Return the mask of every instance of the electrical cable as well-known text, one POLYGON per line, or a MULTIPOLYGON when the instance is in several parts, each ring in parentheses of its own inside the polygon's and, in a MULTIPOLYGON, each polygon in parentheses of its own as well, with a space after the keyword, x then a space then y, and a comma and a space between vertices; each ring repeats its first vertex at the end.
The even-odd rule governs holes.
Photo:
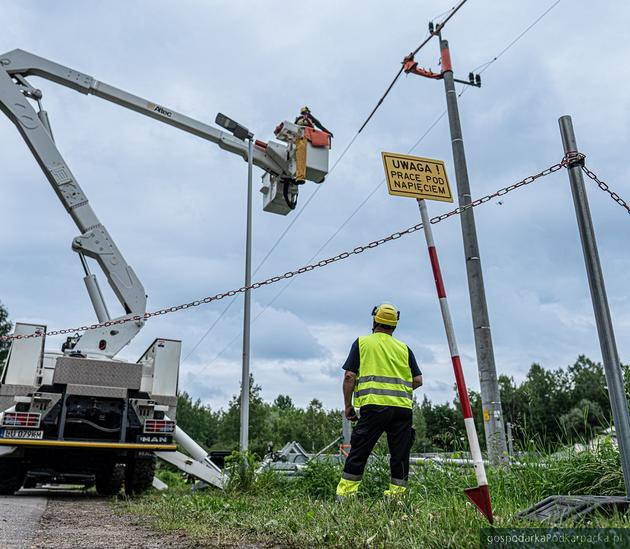
MULTIPOLYGON (((538 17, 523 31, 495 56, 491 60, 476 67, 472 72, 475 72, 481 68, 480 74, 484 72, 506 52, 514 45, 541 20, 554 8, 562 1, 556 0, 553 4, 538 17)), ((347 224, 370 199, 384 183, 384 178, 379 183, 350 215, 324 244, 309 262, 313 260, 339 233, 347 224)), ((416 148, 447 114, 446 108, 427 129, 408 151, 409 154, 416 148)), ((463 85, 457 97, 461 97, 468 90, 469 86, 463 85)), ((457 8, 458 9, 464 4, 460 4, 457 8)), ((285 287, 289 285, 293 281, 290 281, 285 287)))
MULTIPOLYGON (((438 24, 434 31, 411 53, 412 57, 416 55, 433 37, 437 35, 446 24, 468 0, 462 0, 457 6, 453 8, 445 20, 438 24)), ((360 128, 357 133, 361 133, 362 131, 372 118, 383 102, 405 69, 402 65, 386 90, 360 128)))
MULTIPOLYGON (((385 181, 383 178, 378 184, 337 229, 320 247, 315 253, 307 262, 308 263, 314 260, 343 229, 365 205, 379 189, 381 189, 385 181)), ((252 320, 252 325, 274 304, 291 285, 295 279, 291 279, 284 285, 252 320)), ((242 336, 242 329, 238 334, 229 341, 214 357, 214 358, 203 367, 202 371, 209 367, 242 336)), ((433 129, 447 113, 445 109, 440 115, 428 128, 407 152, 411 153, 433 129)), ((235 296, 226 309, 228 309, 236 298, 235 296)), ((192 354, 192 350, 184 360, 184 361, 192 354)), ((467 89, 467 85, 462 88, 467 89)))
MULTIPOLYGON (((288 233, 321 188, 321 186, 318 186, 290 222, 261 261, 256 271, 262 266, 288 233)), ((337 166, 345 156, 369 121, 382 101, 392 88, 395 82, 402 72, 402 67, 396 77, 389 87, 377 106, 362 125, 336 160, 328 173, 328 177, 332 174, 337 166)), ((440 15, 449 14, 446 19, 437 25, 437 29, 441 29, 468 0, 462 0, 458 5, 440 15)), ((422 43, 413 51, 413 56, 424 47, 436 33, 428 33, 428 35, 422 43)))
MULTIPOLYGON (((278 238, 274 244, 260 262, 254 271, 253 276, 257 273, 265 263, 307 207, 321 188, 320 184, 307 200, 278 238)), ((224 309, 193 347, 182 360, 182 364, 186 361, 199 346, 218 324, 219 322, 227 313, 239 296, 235 296, 224 309)), ((332 173, 354 143, 359 134, 357 133, 351 140, 329 170, 328 175, 332 173)), ((232 341, 229 345, 233 343, 232 341)))
MULTIPOLYGON (((557 0, 510 42, 496 55, 491 60, 476 67, 472 72, 479 70, 481 75, 520 40, 550 12, 562 1, 557 0)), ((382 186, 384 180, 381 180, 367 196, 320 247, 309 262, 316 258, 336 237, 382 186)), ((275 249, 317 193, 322 187, 318 187, 297 213, 288 226, 260 263, 255 272, 257 272, 275 249)), ((361 127, 332 166, 329 175, 334 170, 354 143, 361 131, 369 121, 380 104, 390 90, 400 74, 399 73, 366 121, 361 127)), ((446 108, 427 129, 408 151, 410 154, 437 125, 447 114, 446 108)), ((255 317, 252 322, 253 323, 290 287, 294 279, 290 279, 276 294, 255 317)), ((216 325, 235 301, 236 296, 228 305, 220 316, 194 347, 192 351, 187 354, 184 361, 188 358, 216 325)), ((242 331, 230 341, 206 366, 211 366, 240 336, 242 331)), ((463 5, 468 0, 463 0, 460 4, 451 9, 449 15, 442 23, 437 23, 440 30, 446 23, 463 5)), ((424 40, 418 48, 414 51, 414 55, 432 38, 433 34, 424 40)), ((468 90, 468 86, 463 86, 457 97, 461 97, 468 90)))
POLYGON ((454 6, 449 9, 445 11, 440 13, 441 14, 436 15, 429 19, 430 21, 434 21, 439 19, 444 16, 448 14, 455 9, 456 6, 454 6))
POLYGON ((186 362, 189 357, 194 353, 199 346, 205 339, 225 315, 234 303, 239 296, 238 295, 231 299, 220 314, 193 347, 186 355, 181 362, 182 364, 186 362))
POLYGON ((479 73, 483 73, 489 66, 495 62, 505 53, 511 48, 526 34, 541 20, 562 1, 560 0, 556 0, 552 5, 537 18, 512 41, 492 59, 486 63, 480 66, 484 67, 479 73))

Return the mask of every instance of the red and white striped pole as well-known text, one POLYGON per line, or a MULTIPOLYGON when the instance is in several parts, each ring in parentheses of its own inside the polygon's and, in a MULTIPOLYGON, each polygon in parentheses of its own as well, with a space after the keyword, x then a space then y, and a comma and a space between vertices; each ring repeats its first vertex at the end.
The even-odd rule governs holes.
POLYGON ((485 469, 479 443, 460 359, 444 285, 425 200, 417 199, 420 211, 432 269, 441 311, 447 337, 460 402, 478 486, 474 488, 465 489, 465 494, 486 518, 492 524, 493 518, 491 504, 485 469))

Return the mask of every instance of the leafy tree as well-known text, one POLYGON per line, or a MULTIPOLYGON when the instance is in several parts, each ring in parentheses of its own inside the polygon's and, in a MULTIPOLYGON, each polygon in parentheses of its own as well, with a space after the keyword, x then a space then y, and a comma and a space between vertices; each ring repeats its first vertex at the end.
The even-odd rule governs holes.
MULTIPOLYGON (((262 388, 254 382, 254 377, 250 373, 249 408, 249 450, 261 456, 265 454, 268 442, 272 440, 270 410, 271 406, 263 401, 261 394, 262 388)), ((219 431, 219 442, 227 449, 234 450, 238 448, 240 437, 240 391, 238 396, 234 394, 228 406, 228 410, 221 416, 219 431)))
MULTIPOLYGON (((602 365, 580 355, 575 363, 565 369, 549 370, 533 363, 524 380, 518 384, 513 378, 503 375, 498 377, 505 420, 511 423, 516 446, 526 444, 531 440, 544 444, 550 449, 569 438, 590 439, 611 422, 611 414, 602 365)), ((289 441, 296 441, 309 451, 316 452, 340 436, 342 424, 342 410, 326 410, 318 399, 312 399, 306 408, 297 407, 289 395, 278 395, 272 403, 263 402, 261 388, 250 376, 250 450, 261 456, 266 452, 268 443, 272 442, 276 451, 289 441)), ((230 401, 227 410, 215 412, 198 400, 194 403, 188 394, 182 393, 178 400, 178 422, 197 442, 210 449, 234 450, 238 448, 240 428, 240 395, 234 395, 230 401)), ((412 452, 453 451, 467 448, 466 434, 458 398, 449 403, 434 404, 425 395, 421 402, 414 400, 414 427, 417 435, 412 452)), ((481 398, 477 391, 468 391, 481 445, 485 447, 481 398)), ((624 366, 627 391, 630 391, 630 366, 624 366)), ((386 446, 383 439, 378 447, 384 450, 386 446)))
POLYGON ((539 364, 534 363, 530 368, 525 380, 518 388, 517 397, 521 405, 520 424, 524 430, 534 436, 538 442, 546 446, 556 439, 559 432, 558 419, 563 412, 567 411, 567 403, 566 394, 562 394, 565 387, 564 372, 560 370, 555 371, 543 369, 539 364))
POLYGON ((294 405, 292 400, 289 395, 278 395, 274 401, 273 406, 281 410, 290 410, 294 409, 294 405))
POLYGON ((412 447, 412 452, 422 453, 430 451, 431 446, 427 436, 427 423, 421 407, 414 397, 413 406, 413 427, 416 433, 415 441, 412 447))
POLYGON ((580 440, 590 439, 595 434, 605 425, 605 418, 601 406, 596 402, 591 401, 587 399, 582 399, 579 403, 568 412, 560 416, 559 420, 566 433, 568 439, 576 438, 580 440))
POLYGON ((448 403, 436 405, 432 404, 425 395, 422 403, 420 407, 426 423, 427 430, 426 431, 428 440, 433 447, 449 451, 459 449, 459 443, 460 439, 463 434, 460 428, 458 428, 458 420, 462 413, 457 411, 448 403))
POLYGON ((179 426, 196 441, 207 449, 217 442, 218 436, 219 420, 217 414, 213 413, 209 406, 203 405, 199 399, 194 403, 191 397, 185 392, 178 394, 177 421, 179 426))
POLYGON ((313 451, 325 445, 328 441, 325 440, 326 423, 325 419, 326 413, 323 408, 323 404, 319 400, 314 398, 310 402, 305 414, 306 428, 306 433, 309 443, 306 449, 313 451))
POLYGON ((568 368, 568 373, 570 380, 570 405, 575 405, 585 399, 591 402, 598 404, 605 418, 609 419, 612 415, 609 398, 606 388, 606 380, 602 364, 594 362, 581 354, 573 365, 568 368))

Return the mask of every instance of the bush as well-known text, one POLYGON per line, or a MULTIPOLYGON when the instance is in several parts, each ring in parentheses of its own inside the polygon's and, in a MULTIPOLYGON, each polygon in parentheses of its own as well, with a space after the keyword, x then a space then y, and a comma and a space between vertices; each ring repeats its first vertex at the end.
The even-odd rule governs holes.
POLYGON ((165 468, 161 468, 156 472, 156 476, 163 482, 168 485, 169 489, 177 488, 186 486, 186 477, 182 473, 173 471, 165 468))
POLYGON ((226 458, 224 472, 227 477, 226 491, 238 492, 251 491, 254 487, 256 480, 256 470, 258 463, 255 455, 248 452, 233 451, 231 455, 226 458))
POLYGON ((336 487, 340 479, 341 471, 341 467, 336 463, 326 460, 314 460, 308 462, 301 475, 294 483, 296 489, 306 495, 318 498, 327 499, 331 499, 335 497, 336 487))
POLYGON ((291 481, 273 469, 269 469, 257 474, 255 481, 255 487, 256 491, 263 491, 267 493, 276 493, 282 491, 286 491, 291 481))

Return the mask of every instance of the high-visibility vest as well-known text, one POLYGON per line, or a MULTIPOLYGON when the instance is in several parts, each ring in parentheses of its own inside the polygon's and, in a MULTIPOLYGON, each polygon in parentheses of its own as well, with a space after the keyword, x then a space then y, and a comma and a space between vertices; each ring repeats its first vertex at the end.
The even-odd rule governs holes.
POLYGON ((413 396, 412 375, 409 363, 409 351, 406 345, 388 334, 377 332, 367 336, 359 337, 360 367, 354 391, 354 406, 359 407, 371 404, 385 406, 393 406, 412 409, 413 396))

